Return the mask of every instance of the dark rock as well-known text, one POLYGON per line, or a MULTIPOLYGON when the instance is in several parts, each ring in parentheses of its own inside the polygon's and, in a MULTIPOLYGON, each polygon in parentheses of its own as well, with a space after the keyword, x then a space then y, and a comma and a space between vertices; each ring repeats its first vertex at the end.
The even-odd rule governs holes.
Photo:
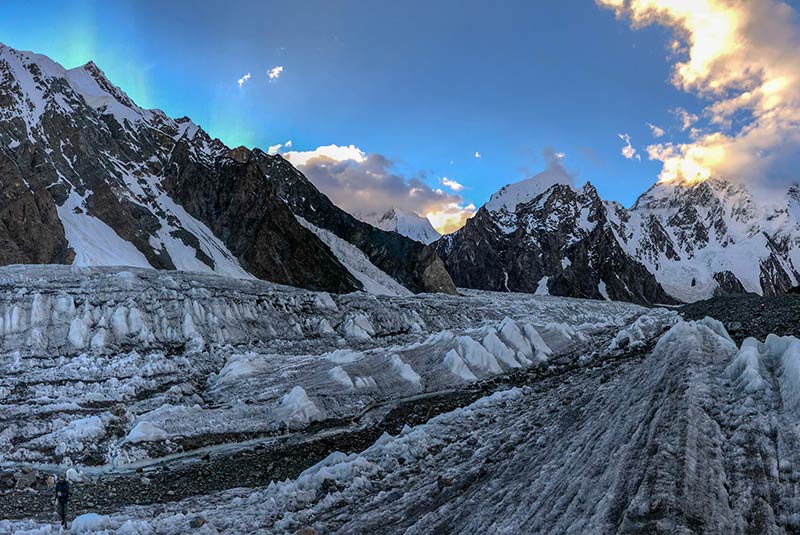
POLYGON ((713 294, 717 296, 735 294, 741 294, 746 293, 746 291, 742 284, 734 274, 730 271, 722 271, 714 274, 714 279, 719 285, 713 294))

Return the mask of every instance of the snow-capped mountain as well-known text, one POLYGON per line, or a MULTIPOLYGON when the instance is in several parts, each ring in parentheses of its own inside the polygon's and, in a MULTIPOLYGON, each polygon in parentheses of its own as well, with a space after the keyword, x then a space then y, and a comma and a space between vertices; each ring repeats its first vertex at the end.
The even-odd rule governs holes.
POLYGON ((775 295, 785 292, 800 282, 800 187, 793 185, 782 195, 756 194, 743 185, 718 179, 713 179, 696 184, 657 183, 640 197, 631 209, 625 210, 615 203, 609 203, 615 233, 623 248, 645 265, 669 294, 680 300, 689 302, 710 297, 716 293, 751 292, 764 295, 775 295))
POLYGON ((796 266, 800 266, 800 187, 794 186, 778 201, 757 200, 745 186, 715 179, 695 184, 658 183, 652 187, 629 209, 601 199, 590 183, 575 188, 568 177, 549 172, 504 188, 497 192, 465 227, 435 244, 457 284, 475 288, 662 303, 675 300, 688 302, 708 298, 718 293, 752 292, 771 295, 785 292, 800 281, 796 266))
POLYGON ((242 278, 254 277, 307 288, 343 292, 364 288, 362 273, 354 273, 313 230, 325 228, 364 253, 370 271, 380 271, 413 291, 455 291, 450 278, 433 250, 395 234, 378 231, 338 209, 285 160, 256 149, 230 148, 210 136, 188 118, 172 119, 159 110, 141 109, 93 63, 68 70, 44 56, 0 46, 0 183, 5 194, 0 202, 0 263, 62 263, 80 265, 121 265, 212 272, 242 278), (314 225, 312 229, 302 225, 297 216, 314 225))
POLYGON ((443 238, 435 244, 457 285, 473 288, 643 302, 671 302, 670 298, 643 265, 625 252, 618 241, 611 225, 607 206, 599 197, 594 187, 588 183, 579 188, 572 186, 567 176, 559 177, 548 171, 521 183, 505 187, 495 194, 462 229, 443 238))
POLYGON ((433 243, 441 237, 441 234, 435 230, 428 219, 410 211, 400 208, 392 208, 385 212, 378 212, 360 213, 356 215, 357 218, 377 228, 388 231, 393 231, 419 242, 426 244, 433 243))

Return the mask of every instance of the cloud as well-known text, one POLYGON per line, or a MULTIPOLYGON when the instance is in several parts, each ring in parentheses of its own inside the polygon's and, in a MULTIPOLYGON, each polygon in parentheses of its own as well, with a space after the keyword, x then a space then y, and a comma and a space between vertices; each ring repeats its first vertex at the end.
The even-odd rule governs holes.
POLYGON ((628 19, 634 28, 657 24, 667 27, 674 35, 669 58, 673 65, 671 83, 680 90, 694 94, 704 101, 704 108, 697 119, 690 114, 681 116, 683 129, 690 129, 690 140, 656 144, 647 148, 649 157, 662 162, 661 180, 700 181, 713 176, 768 185, 778 185, 796 179, 800 161, 800 53, 800 36, 797 14, 789 5, 778 0, 596 0, 599 5, 614 10, 618 17, 628 19))
POLYGON ((679 120, 681 125, 681 129, 685 131, 690 129, 693 125, 699 121, 699 117, 695 114, 693 114, 684 109, 679 107, 671 111, 679 120))
POLYGON ((283 66, 276 66, 269 70, 267 74, 270 80, 274 80, 279 78, 283 72, 284 68, 283 66))
POLYGON ((664 136, 665 134, 665 130, 651 123, 647 123, 648 128, 649 127, 654 138, 660 138, 664 136))
POLYGON ((626 134, 618 134, 618 137, 626 143, 621 150, 622 156, 627 159, 636 159, 641 161, 641 155, 637 154, 637 150, 633 147, 631 143, 631 139, 629 134, 625 133, 626 134))
POLYGON ((366 153, 353 145, 344 146, 333 145, 321 146, 311 151, 294 151, 284 154, 284 157, 297 167, 306 165, 309 161, 317 159, 324 160, 328 159, 336 162, 351 161, 359 163, 363 162, 366 158, 366 153))
POLYGON ((243 86, 245 82, 249 80, 251 78, 251 74, 247 73, 237 80, 237 84, 241 87, 243 86))
POLYGON ((474 158, 478 159, 482 157, 480 152, 476 151, 474 154, 474 158))
POLYGON ((454 180, 450 179, 446 177, 441 177, 440 183, 445 186, 456 192, 462 191, 464 188, 464 186, 458 182, 454 180))
POLYGON ((394 207, 406 209, 428 218, 439 232, 448 233, 458 229, 475 211, 475 205, 465 203, 460 195, 433 188, 424 183, 422 175, 406 176, 397 171, 394 161, 378 153, 367 153, 352 145, 348 146, 329 145, 320 147, 312 151, 289 151, 282 155, 302 172, 326 195, 339 207, 351 213, 385 212, 394 207))
POLYGON ((292 147, 292 140, 288 140, 281 144, 272 145, 268 147, 267 152, 270 155, 274 155, 278 153, 282 148, 288 149, 292 147))

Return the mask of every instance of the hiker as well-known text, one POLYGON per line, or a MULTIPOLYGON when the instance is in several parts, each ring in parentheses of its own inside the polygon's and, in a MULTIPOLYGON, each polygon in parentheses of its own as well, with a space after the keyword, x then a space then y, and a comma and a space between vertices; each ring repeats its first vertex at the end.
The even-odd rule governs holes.
POLYGON ((56 504, 57 512, 60 518, 61 522, 63 528, 67 529, 67 505, 69 497, 69 483, 66 478, 65 474, 60 474, 55 487, 56 497, 56 504))

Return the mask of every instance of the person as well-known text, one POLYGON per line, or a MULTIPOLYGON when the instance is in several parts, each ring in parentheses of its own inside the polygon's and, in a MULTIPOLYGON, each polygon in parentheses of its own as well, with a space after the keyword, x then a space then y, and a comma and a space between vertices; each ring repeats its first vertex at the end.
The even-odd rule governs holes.
POLYGON ((69 483, 66 478, 65 474, 60 474, 55 487, 56 495, 56 508, 61 521, 62 527, 66 529, 67 527, 67 505, 69 497, 69 483))

